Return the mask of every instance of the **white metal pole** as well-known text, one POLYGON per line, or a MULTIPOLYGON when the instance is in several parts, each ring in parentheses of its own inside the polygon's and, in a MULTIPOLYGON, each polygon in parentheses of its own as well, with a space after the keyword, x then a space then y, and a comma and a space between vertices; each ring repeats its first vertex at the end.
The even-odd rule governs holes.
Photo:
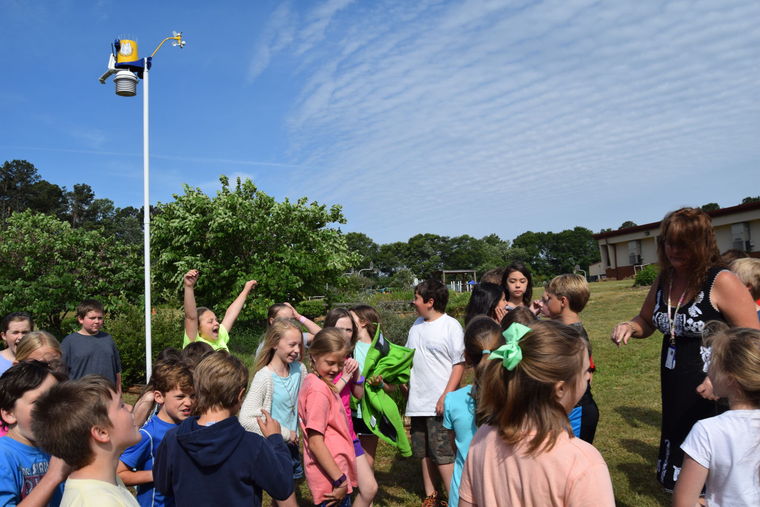
POLYGON ((145 342, 146 364, 146 383, 150 381, 152 369, 151 330, 151 294, 150 241, 150 212, 149 189, 149 76, 148 59, 144 58, 143 85, 143 142, 144 174, 144 280, 145 318, 145 342))

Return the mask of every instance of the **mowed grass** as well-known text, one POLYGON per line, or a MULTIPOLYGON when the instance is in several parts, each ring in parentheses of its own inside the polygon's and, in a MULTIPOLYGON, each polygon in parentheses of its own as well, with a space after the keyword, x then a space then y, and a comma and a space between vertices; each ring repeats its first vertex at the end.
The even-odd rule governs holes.
MULTIPOLYGON (((668 505, 671 499, 663 493, 655 478, 655 468, 659 441, 660 409, 659 366, 658 359, 662 336, 658 333, 645 340, 632 340, 628 346, 618 348, 608 339, 615 323, 629 319, 638 313, 648 288, 631 288, 632 281, 626 280, 595 283, 591 284, 591 299, 581 316, 592 341, 594 357, 597 367, 593 382, 593 394, 600 411, 600 420, 594 444, 608 464, 618 506, 649 506, 668 505)), ((379 446, 375 471, 379 489, 374 506, 419 506, 423 495, 419 460, 403 458, 395 452, 394 448, 381 442, 379 446)), ((298 484, 299 503, 304 506, 313 505, 306 482, 302 479, 298 484)), ((538 288, 533 296, 540 297, 544 290, 538 288)), ((266 499, 264 505, 270 505, 270 500, 266 499)))

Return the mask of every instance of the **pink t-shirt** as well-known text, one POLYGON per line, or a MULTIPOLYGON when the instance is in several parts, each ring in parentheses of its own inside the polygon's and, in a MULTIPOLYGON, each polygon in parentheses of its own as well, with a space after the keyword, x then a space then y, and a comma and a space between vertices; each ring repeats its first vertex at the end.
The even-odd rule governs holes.
POLYGON ((500 437, 495 427, 484 425, 479 428, 471 443, 464 468, 459 493, 460 499, 477 506, 518 505, 525 507, 568 506, 583 506, 596 507, 615 506, 615 501, 609 471, 603 458, 593 446, 578 438, 570 438, 565 432, 560 436, 552 450, 532 457, 521 452, 521 445, 509 446, 500 437))
MULTIPOLYGON (((354 430, 353 423, 351 416, 351 409, 350 402, 353 388, 355 384, 355 380, 352 376, 348 383, 345 384, 343 389, 339 393, 346 415, 349 433, 353 441, 358 440, 358 437, 354 430)), ((335 384, 342 377, 342 372, 335 377, 335 384)))
MULTIPOLYGON (((298 416, 304 436, 308 435, 307 430, 311 429, 324 435, 324 441, 338 467, 347 477, 348 493, 352 493, 352 486, 357 486, 355 456, 352 439, 349 432, 344 408, 337 394, 331 391, 324 381, 311 372, 304 379, 298 402, 298 416)), ((306 479, 316 505, 326 500, 325 495, 333 491, 331 478, 326 476, 309 448, 308 438, 304 438, 304 462, 306 479)))

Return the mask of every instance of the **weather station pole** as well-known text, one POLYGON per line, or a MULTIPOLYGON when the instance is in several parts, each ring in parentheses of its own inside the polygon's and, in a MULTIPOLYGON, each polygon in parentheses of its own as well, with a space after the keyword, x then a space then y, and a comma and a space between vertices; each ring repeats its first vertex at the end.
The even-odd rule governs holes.
POLYGON ((145 326, 146 382, 149 382, 152 370, 151 295, 150 227, 149 172, 149 73, 153 57, 167 40, 173 40, 172 45, 182 48, 187 44, 182 37, 182 33, 174 32, 173 36, 163 39, 150 56, 142 59, 138 58, 137 43, 131 39, 115 40, 112 46, 112 52, 109 58, 108 69, 98 80, 104 85, 108 77, 115 74, 114 81, 117 95, 130 97, 136 95, 136 87, 139 79, 143 79, 144 84, 143 97, 143 149, 144 203, 143 212, 144 248, 144 310, 145 326))

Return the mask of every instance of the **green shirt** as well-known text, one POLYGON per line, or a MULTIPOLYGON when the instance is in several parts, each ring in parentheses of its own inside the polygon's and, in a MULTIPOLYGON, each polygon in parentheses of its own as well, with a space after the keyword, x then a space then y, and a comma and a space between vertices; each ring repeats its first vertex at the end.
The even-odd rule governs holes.
MULTIPOLYGON (((215 350, 229 350, 227 345, 229 341, 229 336, 228 332, 224 326, 220 324, 217 340, 209 340, 201 337, 199 333, 194 341, 199 341, 208 344, 215 350)), ((183 348, 193 342, 185 331, 184 335, 183 348)))

